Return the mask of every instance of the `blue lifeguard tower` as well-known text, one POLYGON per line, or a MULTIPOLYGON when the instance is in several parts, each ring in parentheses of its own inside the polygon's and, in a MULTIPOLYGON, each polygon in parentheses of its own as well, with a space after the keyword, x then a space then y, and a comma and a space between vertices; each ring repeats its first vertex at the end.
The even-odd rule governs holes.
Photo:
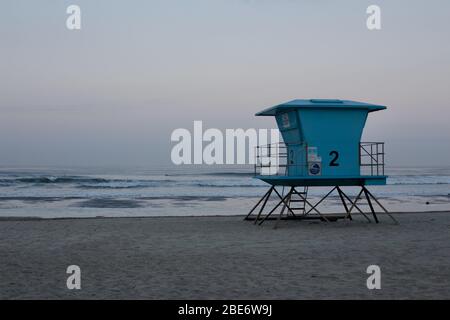
POLYGON ((255 177, 269 184, 270 188, 246 216, 245 220, 252 220, 261 224, 270 217, 280 207, 279 219, 320 219, 326 221, 334 221, 338 219, 352 219, 352 211, 357 210, 370 222, 370 218, 358 205, 358 201, 365 199, 375 222, 379 223, 372 200, 387 214, 397 222, 366 187, 368 185, 385 185, 387 177, 384 172, 384 159, 385 155, 383 142, 361 142, 362 133, 369 113, 386 109, 385 106, 346 100, 326 99, 311 99, 307 100, 295 100, 266 109, 256 114, 256 116, 274 116, 282 136, 283 142, 257 147, 255 154, 255 177), (345 210, 345 214, 323 214, 318 209, 318 205, 336 191, 345 210), (316 203, 312 204, 308 199, 308 187, 324 187, 328 186, 333 188, 316 203), (359 193, 353 200, 342 190, 343 186, 356 186, 361 188, 359 193), (264 215, 264 210, 269 199, 274 193, 279 199, 279 203, 264 215), (278 192, 277 187, 283 187, 283 192, 278 192), (284 188, 288 188, 288 192, 284 194, 284 188), (285 210, 287 214, 283 217, 285 210))

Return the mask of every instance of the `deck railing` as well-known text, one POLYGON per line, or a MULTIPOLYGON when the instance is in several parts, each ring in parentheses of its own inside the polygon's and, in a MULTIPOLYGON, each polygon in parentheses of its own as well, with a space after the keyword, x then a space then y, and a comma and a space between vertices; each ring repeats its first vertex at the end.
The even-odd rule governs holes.
MULTIPOLYGON (((288 149, 284 142, 270 144, 257 146, 255 153, 255 158, 254 171, 255 175, 274 175, 283 176, 288 175, 288 170, 291 170, 295 167, 302 167, 306 168, 307 163, 299 163, 298 160, 295 164, 293 163, 289 163, 290 158, 288 154, 288 149)), ((300 145, 300 147, 304 147, 306 151, 306 145, 300 145)))
POLYGON ((384 142, 360 142, 360 152, 359 154, 361 174, 364 175, 369 175, 373 176, 384 175, 385 159, 385 155, 384 142))
MULTIPOLYGON (((257 146, 255 152, 254 171, 255 175, 274 175, 283 176, 288 175, 288 172, 292 170, 296 172, 307 172, 308 164, 306 160, 306 156, 308 151, 308 146, 305 144, 298 144, 297 147, 304 148, 303 157, 302 159, 295 159, 295 163, 291 162, 291 158, 296 155, 288 155, 288 147, 282 142, 272 144, 257 146)), ((385 164, 384 160, 385 156, 384 142, 361 142, 359 148, 359 156, 360 174, 374 176, 384 175, 384 168, 385 164)))

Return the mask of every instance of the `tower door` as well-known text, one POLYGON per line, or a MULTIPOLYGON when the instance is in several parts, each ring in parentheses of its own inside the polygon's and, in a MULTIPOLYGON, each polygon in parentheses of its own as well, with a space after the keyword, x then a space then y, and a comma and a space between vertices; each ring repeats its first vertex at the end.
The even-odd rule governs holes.
POLYGON ((300 144, 289 144, 287 150, 288 148, 287 161, 287 175, 292 176, 298 176, 303 174, 303 168, 302 164, 304 163, 304 153, 302 149, 302 145, 300 144))

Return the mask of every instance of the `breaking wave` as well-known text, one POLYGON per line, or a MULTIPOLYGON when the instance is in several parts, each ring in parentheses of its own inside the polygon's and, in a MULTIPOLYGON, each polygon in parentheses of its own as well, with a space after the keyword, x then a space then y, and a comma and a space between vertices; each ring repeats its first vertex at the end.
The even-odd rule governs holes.
MULTIPOLYGON (((251 179, 252 174, 248 173, 236 173, 216 172, 218 173, 199 174, 192 178, 182 177, 174 177, 170 178, 171 175, 160 175, 161 178, 154 176, 150 178, 135 178, 131 177, 117 178, 109 178, 86 176, 70 176, 64 175, 58 176, 44 175, 34 176, 4 177, 0 179, 0 186, 4 187, 13 186, 29 186, 36 187, 40 186, 64 184, 69 185, 79 189, 131 189, 144 188, 177 187, 219 188, 258 188, 266 185, 258 180, 251 179)), ((387 183, 390 185, 450 185, 450 176, 446 175, 395 175, 388 177, 387 183)))

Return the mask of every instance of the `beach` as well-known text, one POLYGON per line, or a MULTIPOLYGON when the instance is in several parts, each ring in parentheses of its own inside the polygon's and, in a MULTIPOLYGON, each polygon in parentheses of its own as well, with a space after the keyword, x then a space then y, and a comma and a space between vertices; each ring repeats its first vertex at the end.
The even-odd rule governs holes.
POLYGON ((90 218, 49 219, 6 217, 0 218, 0 299, 325 299, 450 299, 450 212, 411 213, 393 214, 400 224, 396 225, 385 215, 379 214, 381 224, 369 223, 359 215, 352 221, 325 222, 313 221, 281 221, 277 229, 273 229, 274 221, 268 221, 261 226, 242 220, 243 216, 90 218), (81 290, 69 290, 66 286, 67 275, 66 270, 69 265, 78 265, 81 270, 81 290), (366 285, 368 265, 378 265, 381 270, 381 290, 369 290, 366 285))

